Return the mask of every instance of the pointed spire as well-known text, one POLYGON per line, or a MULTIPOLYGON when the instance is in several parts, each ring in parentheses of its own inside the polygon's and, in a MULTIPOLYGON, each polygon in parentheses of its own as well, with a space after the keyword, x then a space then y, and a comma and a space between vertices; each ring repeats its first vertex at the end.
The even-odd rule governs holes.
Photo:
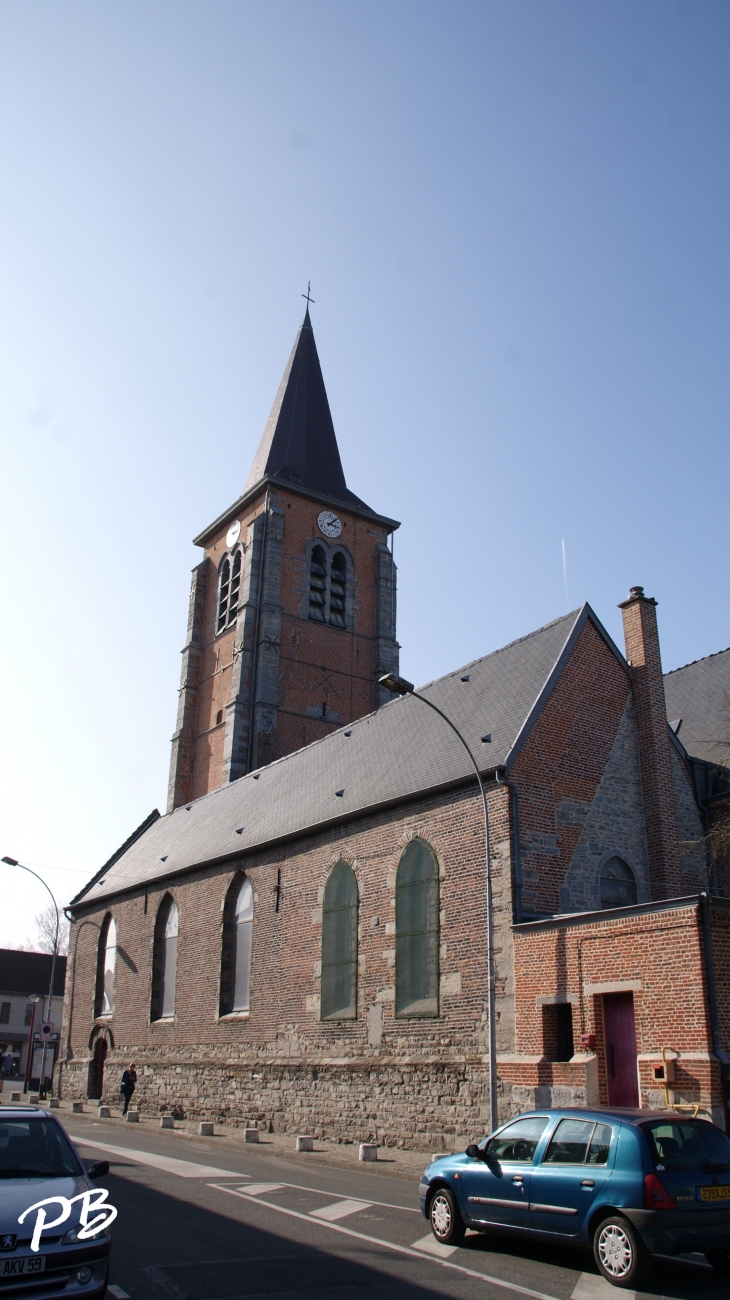
POLYGON ((274 477, 308 489, 318 494, 342 500, 359 500, 347 489, 316 346, 307 302, 305 317, 298 333, 245 487, 245 493, 264 477, 274 477))

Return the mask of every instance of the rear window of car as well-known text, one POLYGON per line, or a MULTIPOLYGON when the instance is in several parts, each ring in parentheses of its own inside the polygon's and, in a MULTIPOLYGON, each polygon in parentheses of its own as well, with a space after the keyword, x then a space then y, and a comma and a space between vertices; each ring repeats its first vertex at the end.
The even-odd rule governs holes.
POLYGON ((672 1118, 649 1121, 640 1125, 648 1140, 655 1168, 673 1171, 694 1169, 706 1171, 730 1167, 730 1141, 724 1132, 709 1122, 701 1120, 672 1118))
POLYGON ((607 1163, 613 1131, 612 1127, 603 1123, 585 1120, 563 1119, 558 1125, 551 1139, 543 1160, 543 1164, 578 1164, 603 1165, 607 1163))
POLYGON ((80 1169, 79 1162, 61 1127, 53 1119, 0 1120, 0 1180, 26 1177, 45 1178, 78 1176, 80 1169))
POLYGON ((485 1160, 505 1161, 523 1163, 531 1162, 540 1139, 549 1122, 548 1117, 531 1117, 519 1120, 510 1125, 488 1142, 485 1153, 485 1160))

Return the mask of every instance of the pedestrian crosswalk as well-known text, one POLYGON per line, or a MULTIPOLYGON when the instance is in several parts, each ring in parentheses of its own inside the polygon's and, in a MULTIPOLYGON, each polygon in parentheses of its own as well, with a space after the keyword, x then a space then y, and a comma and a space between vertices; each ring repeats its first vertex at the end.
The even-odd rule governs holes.
POLYGON ((351 1199, 345 1199, 310 1211, 311 1216, 329 1222, 333 1222, 363 1210, 369 1209, 372 1203, 351 1199))

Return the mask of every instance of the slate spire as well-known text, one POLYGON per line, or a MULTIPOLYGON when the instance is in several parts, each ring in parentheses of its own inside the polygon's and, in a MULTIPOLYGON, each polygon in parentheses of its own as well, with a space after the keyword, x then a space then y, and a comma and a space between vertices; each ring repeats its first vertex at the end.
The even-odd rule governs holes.
POLYGON ((359 500, 347 489, 307 304, 305 317, 298 333, 245 487, 244 493, 265 477, 273 477, 311 490, 317 494, 345 501, 359 500))

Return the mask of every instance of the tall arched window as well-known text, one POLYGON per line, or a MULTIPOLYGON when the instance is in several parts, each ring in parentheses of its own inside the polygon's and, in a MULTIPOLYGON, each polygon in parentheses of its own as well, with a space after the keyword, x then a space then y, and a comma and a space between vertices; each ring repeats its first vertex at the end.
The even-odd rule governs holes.
POLYGON ((358 888, 354 872, 346 862, 340 861, 333 868, 325 886, 322 921, 321 997, 320 1015, 322 1020, 357 1018, 357 958, 358 888))
POLYGON ((242 550, 240 546, 235 552, 231 562, 231 557, 226 555, 221 565, 220 570, 218 600, 218 610, 216 624, 216 633, 220 632, 234 623, 238 608, 242 566, 242 550))
POLYGON ((637 901, 637 888, 635 876, 627 863, 617 856, 613 856, 606 861, 601 869, 600 886, 600 897, 601 909, 634 905, 637 901))
POLYGON ((218 613, 216 631, 219 632, 223 630, 226 625, 230 587, 230 578, 231 574, 230 565, 230 560, 227 555, 223 561, 220 572, 219 587, 218 613))
POLYGON ((109 913, 103 923, 99 941, 95 1009, 95 1016, 112 1016, 114 1008, 114 988, 116 953, 116 926, 113 918, 109 913))
POLYGON ((158 911, 155 932, 153 959, 153 978, 151 1020, 170 1018, 174 1015, 178 933, 178 910, 172 896, 168 894, 163 900, 158 911))
POLYGON ((310 573, 309 618, 317 621, 326 622, 326 616, 327 561, 324 550, 320 545, 314 547, 311 554, 310 573))
POLYGON ((221 1015, 250 1010, 250 983, 252 948, 253 910, 253 890, 249 877, 235 877, 228 891, 224 907, 220 1010, 221 1015))
POLYGON ((424 840, 414 839, 407 847, 400 860, 396 880, 396 983, 395 1010, 397 1016, 432 1016, 438 1014, 439 949, 439 906, 438 863, 432 849, 424 840))
POLYGON ((332 559, 330 578, 329 621, 331 625, 345 627, 347 564, 345 556, 342 552, 337 552, 332 559))

